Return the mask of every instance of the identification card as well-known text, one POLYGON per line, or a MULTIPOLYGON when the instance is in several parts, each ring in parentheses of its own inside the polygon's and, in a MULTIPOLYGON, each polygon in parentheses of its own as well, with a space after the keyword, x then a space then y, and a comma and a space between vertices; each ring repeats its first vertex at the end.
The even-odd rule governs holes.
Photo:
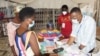
POLYGON ((65 23, 62 23, 62 28, 65 28, 65 23))

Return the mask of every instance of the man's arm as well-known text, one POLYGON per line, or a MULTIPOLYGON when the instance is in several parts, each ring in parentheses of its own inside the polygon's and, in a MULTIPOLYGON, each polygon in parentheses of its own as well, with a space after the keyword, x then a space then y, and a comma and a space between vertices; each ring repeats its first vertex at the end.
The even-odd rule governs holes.
POLYGON ((57 29, 60 30, 61 30, 61 18, 62 17, 58 16, 57 23, 57 29))
POLYGON ((80 44, 79 49, 82 50, 85 46, 85 45, 80 44))
MULTIPOLYGON (((75 40, 75 38, 74 37, 70 37, 67 43, 69 46, 73 44, 75 40)), ((82 50, 85 46, 81 44, 79 47, 80 50, 82 50)))
POLYGON ((67 43, 68 45, 72 45, 74 43, 75 39, 76 38, 71 36, 68 41, 67 43))
POLYGON ((70 44, 74 43, 76 37, 77 38, 76 34, 77 36, 77 33, 76 29, 78 28, 74 27, 77 25, 73 24, 72 27, 72 31, 70 35, 70 37, 67 43, 68 45, 72 45, 70 44))
POLYGON ((83 49, 84 47, 89 45, 91 43, 94 42, 96 33, 96 25, 94 21, 88 21, 86 24, 85 31, 84 29, 84 34, 82 38, 81 45, 80 43, 79 49, 83 49), (91 41, 92 41, 93 42, 91 42, 91 41))
MULTIPOLYGON (((68 45, 72 45, 73 42, 74 44, 75 38, 76 37, 70 37, 67 43, 68 45)), ((85 46, 81 44, 79 47, 80 50, 82 50, 85 46)))

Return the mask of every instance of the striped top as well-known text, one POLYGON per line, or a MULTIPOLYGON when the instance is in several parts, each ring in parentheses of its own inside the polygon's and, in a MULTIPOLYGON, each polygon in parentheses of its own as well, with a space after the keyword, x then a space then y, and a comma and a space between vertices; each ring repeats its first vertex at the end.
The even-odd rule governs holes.
POLYGON ((41 31, 38 35, 39 38, 44 38, 50 40, 54 40, 57 36, 58 38, 62 36, 62 35, 59 31, 55 29, 49 32, 49 31, 45 29, 41 31))
MULTIPOLYGON (((16 33, 15 40, 19 53, 19 56, 26 56, 25 50, 26 52, 25 47, 26 35, 26 30, 23 34, 19 35, 17 34, 19 33, 16 33)), ((29 45, 28 44, 28 46, 29 46, 29 45)))

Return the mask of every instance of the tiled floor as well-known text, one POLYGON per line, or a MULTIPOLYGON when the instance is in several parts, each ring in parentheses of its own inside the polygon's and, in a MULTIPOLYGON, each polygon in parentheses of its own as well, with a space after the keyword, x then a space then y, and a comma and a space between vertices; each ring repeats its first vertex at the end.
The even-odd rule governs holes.
MULTIPOLYGON (((12 56, 12 54, 10 48, 8 44, 8 38, 6 37, 2 37, 4 38, 0 38, 0 56, 12 56)), ((98 50, 100 50, 100 41, 97 41, 97 46, 94 53, 98 50)))

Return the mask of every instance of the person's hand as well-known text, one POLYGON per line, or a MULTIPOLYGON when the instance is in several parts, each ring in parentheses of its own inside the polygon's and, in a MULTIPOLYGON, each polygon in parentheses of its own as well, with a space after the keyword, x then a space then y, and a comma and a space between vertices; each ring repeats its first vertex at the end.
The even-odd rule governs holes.
POLYGON ((62 40, 65 39, 64 36, 61 36, 59 39, 60 42, 62 40))
POLYGON ((79 47, 80 50, 82 50, 85 46, 81 44, 79 47))
POLYGON ((17 56, 17 54, 15 53, 12 54, 15 56, 17 56))
POLYGON ((16 56, 18 55, 13 55, 16 56))
POLYGON ((14 48, 14 44, 12 47, 11 45, 11 51, 12 49, 13 56, 17 56, 16 52, 14 48))
POLYGON ((40 42, 43 42, 45 40, 42 38, 38 38, 39 43, 40 42))

